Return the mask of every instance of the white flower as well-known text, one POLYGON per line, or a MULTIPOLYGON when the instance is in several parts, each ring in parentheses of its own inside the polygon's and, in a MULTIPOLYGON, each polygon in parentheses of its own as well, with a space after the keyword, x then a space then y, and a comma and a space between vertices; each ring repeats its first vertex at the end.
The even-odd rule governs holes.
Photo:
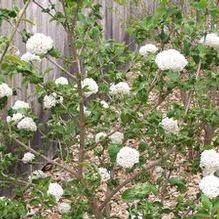
POLYGON ((37 33, 35 34, 29 38, 26 44, 27 51, 33 54, 41 55, 45 54, 50 50, 53 48, 53 39, 52 41, 51 37, 45 36, 45 35, 41 33, 37 33))
POLYGON ((200 182, 199 185, 200 190, 209 198, 212 199, 210 198, 214 198, 218 196, 219 196, 219 178, 213 175, 209 175, 204 177, 203 177, 200 182))
POLYGON ((88 91, 85 91, 84 93, 86 97, 88 97, 93 94, 96 94, 98 91, 98 86, 96 82, 91 78, 87 78, 83 80, 82 83, 82 88, 85 88, 85 86, 88 91))
POLYGON ((170 49, 158 53, 156 57, 155 61, 158 66, 159 69, 162 70, 169 70, 178 71, 182 71, 184 68, 188 63, 188 62, 184 56, 178 51, 174 49, 170 49))
POLYGON ((139 162, 139 156, 140 156, 139 152, 135 149, 131 148, 127 146, 126 146, 122 148, 121 148, 117 155, 117 159, 116 160, 117 164, 123 167, 124 168, 132 168, 134 165, 135 164, 139 162))
POLYGON ((32 175, 27 178, 30 180, 36 180, 41 178, 45 178, 48 176, 41 170, 37 170, 33 171, 32 175))
POLYGON ((98 171, 101 177, 101 181, 104 182, 108 181, 109 179, 110 181, 110 175, 109 171, 105 168, 100 167, 99 169, 98 167, 98 171))
POLYGON ((206 39, 205 37, 203 37, 200 39, 200 43, 204 44, 204 45, 212 47, 216 49, 219 49, 219 36, 217 34, 213 33, 210 33, 206 35, 206 39))
POLYGON ((100 132, 96 134, 95 139, 96 144, 97 143, 101 140, 107 136, 108 135, 104 132, 100 132))
POLYGON ((58 210, 60 214, 64 214, 69 212, 71 208, 71 205, 69 203, 61 202, 63 203, 59 203, 58 206, 58 210))
POLYGON ((0 83, 0 98, 7 97, 9 97, 13 95, 13 91, 6 83, 2 83, 1 85, 0 83))
POLYGON ((68 83, 69 83, 67 78, 63 77, 60 77, 56 79, 55 82, 56 85, 68 85, 68 83))
POLYGON ((151 44, 147 44, 145 45, 140 47, 139 51, 140 55, 145 56, 146 56, 150 53, 155 53, 159 50, 158 49, 155 45, 151 44))
POLYGON ((13 121, 14 122, 16 123, 20 121, 24 116, 22 113, 17 113, 13 114, 12 118, 11 116, 7 116, 7 119, 6 119, 8 123, 13 121))
POLYGON ((35 159, 35 155, 29 152, 25 153, 22 159, 23 164, 24 163, 28 163, 31 162, 35 159))
POLYGON ((200 160, 200 166, 203 170, 203 174, 204 176, 209 175, 215 173, 218 169, 219 171, 219 155, 215 150, 211 149, 212 150, 206 150, 202 152, 200 160))
POLYGON ((123 133, 116 131, 118 132, 116 132, 109 136, 109 140, 110 139, 112 143, 117 144, 122 144, 123 140, 124 140, 124 136, 123 133))
POLYGON ((62 96, 58 96, 56 93, 52 93, 52 94, 44 96, 43 103, 45 109, 49 109, 56 106, 58 104, 63 102, 63 98, 62 96))
POLYGON ((61 198, 64 193, 64 191, 62 187, 57 183, 50 183, 48 188, 47 193, 54 196, 57 202, 58 202, 60 198, 61 198))
POLYGON ((105 101, 103 100, 99 103, 101 103, 102 107, 106 109, 109 108, 109 104, 105 101))
POLYGON ((19 130, 23 130, 35 132, 37 129, 36 123, 34 122, 32 118, 28 117, 23 118, 21 121, 18 122, 17 127, 19 130))
POLYGON ((12 108, 12 109, 16 110, 23 109, 29 109, 30 108, 29 104, 23 101, 17 100, 12 108))
POLYGON ((119 83, 115 85, 113 84, 111 85, 109 91, 110 95, 127 95, 129 94, 131 89, 130 88, 128 84, 129 83, 123 82, 119 82, 119 83))
POLYGON ((27 52, 21 56, 21 60, 25 61, 26 62, 40 62, 41 60, 41 58, 37 55, 33 54, 29 52, 27 52))
POLYGON ((179 132, 178 121, 173 119, 174 118, 169 118, 167 117, 163 119, 160 124, 161 124, 164 129, 167 133, 171 133, 176 134, 179 132))

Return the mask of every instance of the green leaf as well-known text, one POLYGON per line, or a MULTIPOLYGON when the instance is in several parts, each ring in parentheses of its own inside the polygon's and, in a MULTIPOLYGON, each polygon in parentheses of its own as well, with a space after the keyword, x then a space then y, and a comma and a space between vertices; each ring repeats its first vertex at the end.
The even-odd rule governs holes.
POLYGON ((144 197, 150 193, 154 193, 154 195, 157 191, 157 188, 153 185, 149 184, 151 183, 146 182, 146 183, 139 184, 130 189, 125 190, 122 195, 122 199, 124 199, 126 201, 131 201, 139 199, 146 198, 144 197))
POLYGON ((171 186, 176 186, 178 190, 182 193, 185 193, 187 191, 187 187, 185 183, 182 179, 175 177, 173 177, 169 179, 169 182, 171 186))

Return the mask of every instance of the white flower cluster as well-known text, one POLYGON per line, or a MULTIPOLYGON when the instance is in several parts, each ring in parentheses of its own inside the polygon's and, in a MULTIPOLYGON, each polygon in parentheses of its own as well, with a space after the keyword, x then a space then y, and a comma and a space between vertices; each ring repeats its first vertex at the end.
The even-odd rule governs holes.
POLYGON ((88 90, 84 92, 85 96, 88 97, 93 94, 96 94, 97 93, 99 89, 97 83, 91 78, 86 78, 81 82, 82 84, 82 88, 84 88, 88 90))
POLYGON ((25 153, 22 159, 22 162, 25 163, 30 163, 31 162, 35 159, 35 155, 30 152, 26 152, 28 153, 25 153))
POLYGON ((23 101, 17 100, 13 106, 12 105, 12 109, 18 111, 11 116, 7 116, 6 120, 7 120, 8 123, 13 122, 16 124, 17 124, 17 128, 20 130, 23 130, 35 132, 37 130, 37 126, 33 119, 31 117, 27 117, 22 113, 19 112, 19 110, 28 109, 30 108, 29 104, 23 101))
POLYGON ((1 83, 0 86, 0 98, 7 97, 8 97, 12 96, 13 92, 13 90, 5 83, 1 83))
POLYGON ((58 202, 64 193, 64 191, 62 187, 57 183, 50 183, 47 191, 47 194, 53 195, 55 198, 57 202, 58 202))
POLYGON ((215 176, 212 174, 207 176, 206 176, 202 178, 199 184, 199 187, 202 192, 209 198, 211 199, 212 198, 217 198, 215 197, 219 196, 219 178, 215 176))
POLYGON ((179 132, 178 121, 173 119, 174 118, 169 118, 167 117, 163 119, 160 124, 161 124, 164 129, 167 133, 171 133, 176 134, 179 132))
POLYGON ((11 116, 7 116, 6 120, 7 122, 8 123, 13 122, 18 123, 23 117, 24 119, 24 115, 21 113, 15 113, 11 116))
POLYGON ((67 78, 63 77, 60 77, 56 79, 55 82, 56 85, 68 85, 69 83, 67 78))
POLYGON ((48 176, 41 170, 37 170, 33 171, 32 175, 28 177, 28 179, 29 181, 34 180, 36 180, 41 178, 45 178, 48 176))
POLYGON ((110 180, 110 175, 109 171, 105 168, 100 167, 99 169, 98 167, 98 171, 101 177, 101 181, 104 182, 108 182, 106 181, 110 180))
POLYGON ((161 52, 158 53, 156 57, 155 61, 158 66, 159 69, 162 70, 169 70, 178 71, 182 71, 184 68, 188 63, 188 62, 184 56, 178 51, 174 49, 168 49, 170 50, 165 50, 161 52))
POLYGON ((145 45, 140 47, 139 51, 140 55, 145 56, 146 56, 150 53, 155 53, 159 50, 158 49, 155 45, 151 44, 147 44, 145 45))
POLYGON ((104 132, 100 132, 96 134, 95 139, 96 144, 97 143, 101 140, 107 136, 108 135, 104 132))
POLYGON ((212 47, 216 49, 219 49, 219 36, 217 34, 213 33, 210 33, 205 36, 207 37, 202 37, 199 42, 207 46, 212 47))
POLYGON ((206 150, 202 152, 200 160, 200 167, 202 168, 204 177, 205 176, 207 175, 214 174, 218 169, 219 171, 219 153, 218 153, 213 149, 209 149, 211 150, 206 150))
POLYGON ((206 150, 202 152, 200 160, 200 167, 202 168, 204 177, 201 180, 199 184, 199 187, 202 192, 209 198, 214 198, 218 196, 219 196, 219 178, 213 175, 218 169, 219 171, 219 154, 213 149, 209 149, 211 150, 206 150))
POLYGON ((51 108, 56 106, 58 104, 63 103, 63 98, 62 96, 58 96, 57 94, 53 92, 52 94, 44 96, 43 103, 45 109, 51 109, 51 108))
POLYGON ((32 118, 28 117, 26 117, 24 118, 18 122, 17 127, 19 130, 24 130, 34 132, 37 130, 37 126, 35 122, 34 122, 32 118))
POLYGON ((128 83, 124 82, 120 82, 116 84, 117 85, 113 84, 111 85, 109 91, 110 95, 129 95, 130 93, 131 88, 129 87, 128 83))
POLYGON ((41 33, 37 33, 35 34, 29 38, 26 44, 27 51, 33 54, 38 55, 43 55, 47 53, 47 52, 53 48, 53 40, 49 37, 41 33))
POLYGON ((29 104, 23 101, 17 100, 13 106, 12 109, 14 110, 25 109, 29 109, 30 108, 29 104))
POLYGON ((37 55, 33 54, 29 52, 27 52, 21 56, 21 60, 27 62, 40 62, 41 60, 41 58, 37 55))
POLYGON ((68 213, 71 209, 71 205, 70 204, 65 202, 62 202, 58 204, 58 210, 60 214, 63 214, 68 213))
POLYGON ((109 138, 113 144, 122 144, 123 143, 124 137, 123 133, 116 131, 118 132, 116 132, 109 136, 109 138))
POLYGON ((116 161, 118 165, 122 166, 124 168, 132 168, 134 165, 135 164, 139 162, 139 156, 140 156, 139 152, 135 149, 131 148, 127 146, 126 146, 122 148, 121 148, 117 155, 116 161))

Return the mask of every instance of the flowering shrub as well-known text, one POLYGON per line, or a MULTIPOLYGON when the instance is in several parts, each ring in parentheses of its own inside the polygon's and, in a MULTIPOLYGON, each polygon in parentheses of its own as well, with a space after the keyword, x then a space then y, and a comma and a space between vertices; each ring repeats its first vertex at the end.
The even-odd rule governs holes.
POLYGON ((31 205, 40 208, 34 218, 42 218, 43 210, 55 207, 63 218, 114 218, 117 212, 113 212, 113 203, 126 203, 126 218, 218 218, 219 179, 217 173, 219 166, 219 156, 216 147, 219 143, 218 132, 219 120, 218 99, 217 101, 219 80, 218 73, 219 57, 218 53, 219 39, 217 28, 219 19, 218 6, 213 0, 190 1, 190 16, 185 16, 179 5, 175 5, 166 0, 162 1, 153 15, 145 16, 140 19, 132 19, 128 25, 128 33, 134 37, 139 49, 131 52, 129 45, 104 39, 101 21, 100 5, 88 0, 76 1, 62 0, 62 10, 49 1, 41 5, 41 1, 32 1, 53 19, 50 20, 63 26, 69 40, 69 56, 60 53, 50 36, 39 33, 33 34, 24 29, 21 33, 28 52, 20 56, 9 52, 20 23, 25 22, 24 15, 31 1, 26 0, 23 9, 0 9, 0 22, 4 19, 13 25, 15 29, 9 37, 0 37, 0 66, 2 74, 0 78, 0 109, 8 114, 0 121, 0 138, 0 181, 3 186, 21 184, 19 193, 12 199, 0 198, 0 218, 20 218, 31 214, 31 205), (48 121, 42 121, 32 112, 30 103, 18 99, 11 108, 7 102, 12 96, 16 96, 18 88, 7 84, 7 78, 22 74, 23 86, 34 85, 34 96, 45 113, 49 115, 48 121), (66 172, 67 176, 59 181, 34 167, 40 158, 50 163, 61 172, 66 172), (45 70, 44 75, 35 63, 46 59, 61 71, 63 75, 53 80, 44 80, 50 71, 45 70), (10 175, 8 170, 15 161, 21 161, 30 167, 30 174, 25 179, 10 175), (55 142, 59 147, 57 160, 48 159, 42 152, 50 142, 55 142), (190 195, 191 182, 187 181, 197 175, 200 181, 196 185, 196 195, 190 195), (36 132, 42 139, 39 150, 32 149, 32 140, 36 132), (176 195, 174 204, 168 205, 167 200, 173 190, 176 195), (9 153, 8 147, 13 147, 13 152, 9 153))

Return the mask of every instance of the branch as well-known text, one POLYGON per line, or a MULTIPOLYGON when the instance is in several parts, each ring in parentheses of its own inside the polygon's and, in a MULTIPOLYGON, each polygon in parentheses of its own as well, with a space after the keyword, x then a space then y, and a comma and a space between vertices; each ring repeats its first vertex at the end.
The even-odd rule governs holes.
POLYGON ((153 161, 148 164, 147 166, 143 167, 143 169, 138 172, 134 173, 131 177, 125 180, 110 193, 103 202, 100 206, 99 209, 102 210, 104 209, 107 203, 111 200, 113 196, 119 192, 122 188, 128 184, 133 180, 144 173, 145 172, 158 165, 161 161, 161 159, 160 159, 153 161))
POLYGON ((9 37, 8 42, 1 56, 0 60, 0 64, 1 64, 4 58, 4 57, 6 54, 13 39, 16 33, 21 21, 24 14, 27 8, 31 1, 32 0, 27 0, 27 1, 24 6, 22 10, 20 11, 19 15, 15 24, 15 27, 13 31, 9 37))
POLYGON ((75 81, 76 81, 76 78, 74 77, 75 76, 70 73, 70 72, 63 68, 63 67, 53 60, 51 58, 47 57, 48 62, 49 61, 62 71, 70 77, 75 81))
POLYGON ((146 172, 147 171, 151 169, 161 163, 163 159, 169 157, 169 156, 171 153, 171 152, 175 151, 175 147, 174 147, 170 149, 162 158, 152 161, 141 169, 140 171, 135 173, 129 178, 125 180, 112 191, 106 198, 100 206, 99 209, 102 210, 104 209, 107 204, 112 198, 115 194, 116 194, 125 186, 130 183, 130 182, 146 172))
POLYGON ((69 166, 65 165, 63 165, 55 161, 48 158, 44 155, 25 144, 19 140, 15 138, 12 139, 16 140, 14 141, 23 147, 28 151, 42 158, 48 162, 65 170, 70 173, 75 177, 77 178, 77 173, 70 168, 69 166))

